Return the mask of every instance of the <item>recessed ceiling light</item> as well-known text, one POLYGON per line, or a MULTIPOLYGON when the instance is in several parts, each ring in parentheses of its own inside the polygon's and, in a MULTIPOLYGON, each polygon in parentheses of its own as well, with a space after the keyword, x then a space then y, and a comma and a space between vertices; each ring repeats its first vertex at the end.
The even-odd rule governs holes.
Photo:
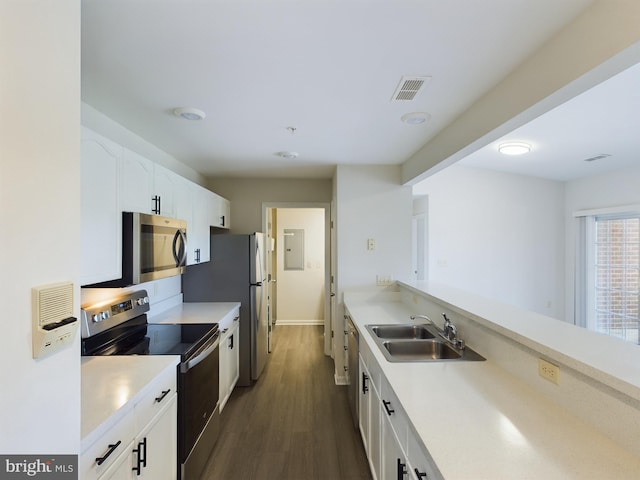
POLYGON ((182 107, 180 108, 176 108, 173 112, 175 115, 183 119, 195 121, 204 119, 206 116, 205 112, 195 108, 189 107, 182 107))
POLYGON ((498 151, 503 154, 508 155, 520 155, 528 153, 531 151, 531 145, 521 142, 509 142, 507 143, 503 143, 498 146, 498 151))
POLYGON ((415 112, 406 114, 401 117, 402 122, 411 125, 416 125, 421 124, 426 122, 431 118, 430 114, 423 112, 415 112))
POLYGON ((277 152, 276 155, 286 159, 294 159, 298 157, 300 155, 296 152, 286 151, 280 151, 282 152, 277 152))

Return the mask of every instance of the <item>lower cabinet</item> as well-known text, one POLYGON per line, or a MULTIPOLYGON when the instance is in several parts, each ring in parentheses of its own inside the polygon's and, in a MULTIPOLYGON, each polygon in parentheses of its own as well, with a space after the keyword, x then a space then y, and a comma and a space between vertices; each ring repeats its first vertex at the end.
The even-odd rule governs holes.
POLYGON ((361 339, 360 346, 361 350, 359 360, 360 373, 359 396, 359 425, 365 451, 368 459, 373 480, 441 480, 442 476, 412 428, 408 417, 391 387, 382 373, 380 368, 361 339))
POLYGON ((83 480, 130 480, 144 478, 158 480, 175 480, 177 476, 177 406, 176 371, 171 371, 152 382, 143 397, 101 437, 85 450, 80 457, 79 477, 83 480))
POLYGON ((228 328, 223 328, 220 340, 220 391, 219 398, 220 411, 221 413, 228 400, 239 378, 239 317, 233 320, 228 328))

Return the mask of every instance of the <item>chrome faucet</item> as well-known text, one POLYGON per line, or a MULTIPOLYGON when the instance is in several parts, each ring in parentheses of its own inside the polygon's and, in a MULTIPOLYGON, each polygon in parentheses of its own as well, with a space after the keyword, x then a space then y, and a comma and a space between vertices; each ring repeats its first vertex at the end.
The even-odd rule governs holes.
POLYGON ((412 321, 418 318, 421 319, 427 320, 430 324, 434 325, 433 321, 427 316, 425 315, 411 315, 410 318, 412 321))
POLYGON ((444 325, 443 330, 441 336, 451 344, 455 347, 462 350, 465 346, 464 340, 457 338, 457 330, 456 326, 452 323, 446 315, 446 313, 443 313, 444 321, 444 325))

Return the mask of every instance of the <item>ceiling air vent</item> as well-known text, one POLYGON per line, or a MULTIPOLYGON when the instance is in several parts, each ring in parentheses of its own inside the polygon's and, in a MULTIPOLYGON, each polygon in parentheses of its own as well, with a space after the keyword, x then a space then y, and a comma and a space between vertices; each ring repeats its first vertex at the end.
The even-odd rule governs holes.
POLYGON ((611 156, 611 154, 600 154, 583 160, 586 162, 591 162, 606 158, 611 156))
POLYGON ((403 76, 400 81, 398 86, 392 97, 392 101, 409 101, 414 99, 424 85, 430 81, 431 77, 429 76, 403 76))

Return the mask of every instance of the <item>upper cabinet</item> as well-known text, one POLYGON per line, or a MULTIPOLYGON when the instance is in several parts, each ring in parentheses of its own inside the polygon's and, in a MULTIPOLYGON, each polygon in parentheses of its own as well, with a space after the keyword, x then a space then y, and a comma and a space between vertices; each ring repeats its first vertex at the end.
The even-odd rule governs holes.
POLYGON ((230 222, 230 205, 229 201, 166 168, 83 127, 82 132, 82 207, 81 285, 87 285, 121 278, 122 244, 122 211, 137 212, 181 219, 187 222, 187 265, 210 261, 209 232, 211 226, 229 229, 230 222))
POLYGON ((81 222, 80 279, 82 285, 100 282, 121 277, 122 222, 118 191, 118 182, 123 148, 115 143, 83 127, 81 133, 81 222))
POLYGON ((120 190, 122 201, 122 210, 127 211, 161 215, 172 218, 178 218, 178 200, 181 196, 180 189, 184 187, 185 179, 165 167, 155 164, 146 158, 125 148, 123 156, 120 190))

